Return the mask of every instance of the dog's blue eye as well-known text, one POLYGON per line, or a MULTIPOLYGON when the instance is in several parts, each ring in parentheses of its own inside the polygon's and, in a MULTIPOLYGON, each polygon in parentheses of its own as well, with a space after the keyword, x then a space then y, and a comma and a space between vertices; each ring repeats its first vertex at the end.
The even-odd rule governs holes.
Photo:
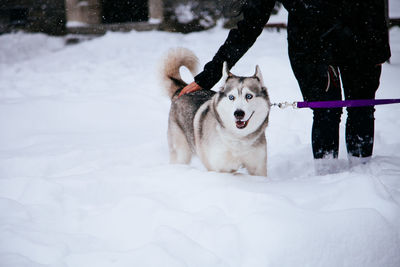
POLYGON ((229 100, 233 100, 232 101, 236 98, 232 95, 230 95, 228 96, 229 100))
POLYGON ((246 96, 246 100, 247 98, 249 100, 253 98, 253 95, 249 94, 246 94, 245 98, 246 96))

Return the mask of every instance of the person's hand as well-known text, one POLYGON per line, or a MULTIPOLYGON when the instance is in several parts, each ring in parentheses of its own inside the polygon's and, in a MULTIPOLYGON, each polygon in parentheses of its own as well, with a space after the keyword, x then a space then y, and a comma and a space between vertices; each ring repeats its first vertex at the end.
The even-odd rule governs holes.
POLYGON ((193 82, 189 84, 183 88, 178 97, 179 97, 185 94, 197 91, 203 89, 195 82, 193 82))

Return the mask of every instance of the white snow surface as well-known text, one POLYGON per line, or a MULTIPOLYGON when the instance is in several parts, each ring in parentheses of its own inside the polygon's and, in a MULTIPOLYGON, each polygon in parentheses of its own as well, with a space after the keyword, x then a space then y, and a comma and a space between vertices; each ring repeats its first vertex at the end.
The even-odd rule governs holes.
POLYGON ((400 1, 396 0, 389 0, 389 8, 388 6, 389 12, 389 17, 392 18, 400 18, 400 1))
MULTIPOLYGON (((227 36, 227 30, 217 28, 209 31, 184 35, 160 32, 108 33, 102 37, 66 47, 63 38, 21 33, 0 35, 0 267, 166 266, 171 267, 196 266, 256 266, 400 267, 400 105, 377 106, 374 155, 369 164, 348 168, 344 141, 344 122, 347 114, 342 115, 340 158, 341 172, 322 176, 314 175, 310 138, 312 115, 310 110, 272 109, 266 134, 268 143, 268 178, 249 176, 245 171, 235 174, 207 172, 197 158, 187 165, 169 165, 166 130, 170 102, 158 82, 158 68, 161 58, 169 48, 180 46, 192 49, 198 56, 202 65, 209 61, 227 36)), ((288 61, 286 32, 265 31, 253 47, 231 71, 236 74, 252 75, 256 64, 260 65, 272 102, 302 100, 301 95, 288 61)), ((384 64, 378 98, 400 98, 399 82, 400 70, 400 29, 395 28, 390 31, 392 53, 391 64, 384 64)))

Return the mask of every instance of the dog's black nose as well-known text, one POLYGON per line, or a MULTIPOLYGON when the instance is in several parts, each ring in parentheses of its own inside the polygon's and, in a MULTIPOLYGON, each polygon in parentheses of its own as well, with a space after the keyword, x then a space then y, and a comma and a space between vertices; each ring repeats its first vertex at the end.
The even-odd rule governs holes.
POLYGON ((235 111, 234 114, 235 118, 238 120, 240 120, 244 118, 245 114, 246 113, 242 110, 239 109, 235 111))

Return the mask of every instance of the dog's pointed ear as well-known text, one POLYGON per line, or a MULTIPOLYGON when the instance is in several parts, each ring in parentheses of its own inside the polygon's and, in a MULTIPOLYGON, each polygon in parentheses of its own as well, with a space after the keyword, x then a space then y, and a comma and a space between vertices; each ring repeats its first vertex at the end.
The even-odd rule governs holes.
POLYGON ((255 73, 253 77, 255 77, 259 79, 262 85, 263 87, 264 85, 264 83, 262 74, 260 69, 258 65, 256 65, 255 73))
POLYGON ((225 82, 228 78, 233 76, 233 74, 229 71, 227 62, 226 61, 223 63, 222 74, 222 80, 225 82))

